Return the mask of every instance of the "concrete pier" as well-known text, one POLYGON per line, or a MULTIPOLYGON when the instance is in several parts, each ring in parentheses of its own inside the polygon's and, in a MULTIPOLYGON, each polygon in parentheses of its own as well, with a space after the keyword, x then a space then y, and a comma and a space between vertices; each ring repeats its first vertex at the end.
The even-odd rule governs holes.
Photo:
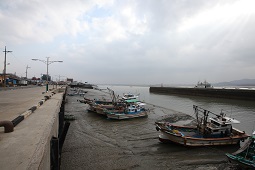
POLYGON ((52 90, 47 93, 42 93, 45 91, 45 87, 35 87, 31 88, 0 91, 0 121, 6 120, 11 121, 20 115, 24 115, 24 119, 14 127, 14 131, 9 133, 4 133, 4 128, 0 126, 0 165, 1 169, 51 169, 51 161, 50 157, 51 147, 50 140, 54 137, 58 138, 59 128, 59 114, 64 94, 65 88, 52 90))
POLYGON ((191 88, 173 87, 150 87, 150 92, 155 93, 167 94, 182 95, 201 96, 206 97, 225 98, 231 99, 246 100, 255 100, 255 90, 241 89, 227 89, 207 88, 191 88))

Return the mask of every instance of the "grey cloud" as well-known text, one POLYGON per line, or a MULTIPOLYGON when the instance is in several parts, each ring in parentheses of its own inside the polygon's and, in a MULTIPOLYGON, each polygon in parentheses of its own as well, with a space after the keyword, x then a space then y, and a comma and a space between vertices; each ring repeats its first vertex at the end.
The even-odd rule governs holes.
MULTIPOLYGON (((230 0, 223 1, 219 0, 211 1, 197 0, 193 1, 187 0, 167 0, 157 1, 153 0, 139 1, 129 0, 131 1, 113 1, 109 3, 76 1, 72 4, 68 1, 46 1, 40 4, 32 3, 22 3, 11 1, 9 6, 0 5, 0 31, 3 43, 18 49, 34 47, 34 55, 50 55, 64 60, 64 70, 60 65, 52 68, 52 72, 59 72, 75 78, 97 83, 162 83, 166 82, 185 83, 193 83, 206 79, 211 82, 245 78, 253 78, 255 57, 254 59, 255 39, 253 33, 255 29, 255 14, 244 11, 237 15, 228 10, 234 3, 246 3, 246 1, 230 0), (215 16, 208 14, 211 10, 222 6, 226 8, 229 13, 218 15, 215 11, 215 16), (192 19, 198 19, 202 13, 208 17, 197 21, 192 25, 192 19), (44 47, 50 44, 55 48, 48 54, 44 47), (126 13, 122 12, 129 9, 126 13)), ((25 55, 27 50, 21 50, 18 55, 25 55)), ((37 74, 44 72, 33 68, 37 74)), ((13 67, 13 71, 24 72, 23 70, 16 70, 13 67)))

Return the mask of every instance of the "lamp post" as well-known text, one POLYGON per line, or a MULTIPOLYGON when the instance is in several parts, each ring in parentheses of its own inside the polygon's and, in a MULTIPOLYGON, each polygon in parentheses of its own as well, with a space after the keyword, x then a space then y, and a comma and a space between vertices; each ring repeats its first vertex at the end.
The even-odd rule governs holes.
POLYGON ((47 65, 47 74, 46 87, 46 93, 48 90, 48 76, 49 78, 48 73, 48 66, 53 63, 56 62, 64 62, 62 61, 49 61, 49 58, 51 57, 47 57, 46 56, 47 60, 33 59, 31 60, 36 61, 40 61, 47 65))

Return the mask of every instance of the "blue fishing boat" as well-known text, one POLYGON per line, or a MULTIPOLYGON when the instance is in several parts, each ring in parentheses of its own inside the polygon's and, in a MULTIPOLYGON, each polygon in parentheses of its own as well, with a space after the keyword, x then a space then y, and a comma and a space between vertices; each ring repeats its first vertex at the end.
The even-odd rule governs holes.
POLYGON ((111 110, 105 110, 105 112, 108 118, 113 119, 120 119, 118 120, 124 119, 128 119, 140 117, 146 117, 148 114, 148 110, 143 107, 142 108, 143 104, 141 105, 137 104, 133 104, 133 105, 128 106, 123 110, 125 111, 111 110))

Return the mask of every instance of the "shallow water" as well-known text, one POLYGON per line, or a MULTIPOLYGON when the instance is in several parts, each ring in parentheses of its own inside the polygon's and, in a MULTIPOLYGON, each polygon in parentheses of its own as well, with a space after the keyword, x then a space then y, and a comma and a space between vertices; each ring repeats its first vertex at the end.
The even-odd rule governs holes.
MULTIPOLYGON (((140 94, 140 100, 150 104, 154 105, 184 113, 194 116, 193 105, 197 105, 201 107, 214 113, 219 114, 222 110, 227 116, 232 117, 240 121, 240 124, 236 124, 233 126, 250 134, 255 130, 255 105, 254 101, 237 100, 231 99, 214 98, 206 97, 192 96, 170 95, 166 95, 154 93, 149 93, 149 87, 131 86, 117 86, 105 85, 103 86, 99 86, 99 88, 104 89, 109 88, 114 90, 115 94, 121 96, 125 93, 140 94)), ((104 91, 107 92, 107 90, 104 91)))

